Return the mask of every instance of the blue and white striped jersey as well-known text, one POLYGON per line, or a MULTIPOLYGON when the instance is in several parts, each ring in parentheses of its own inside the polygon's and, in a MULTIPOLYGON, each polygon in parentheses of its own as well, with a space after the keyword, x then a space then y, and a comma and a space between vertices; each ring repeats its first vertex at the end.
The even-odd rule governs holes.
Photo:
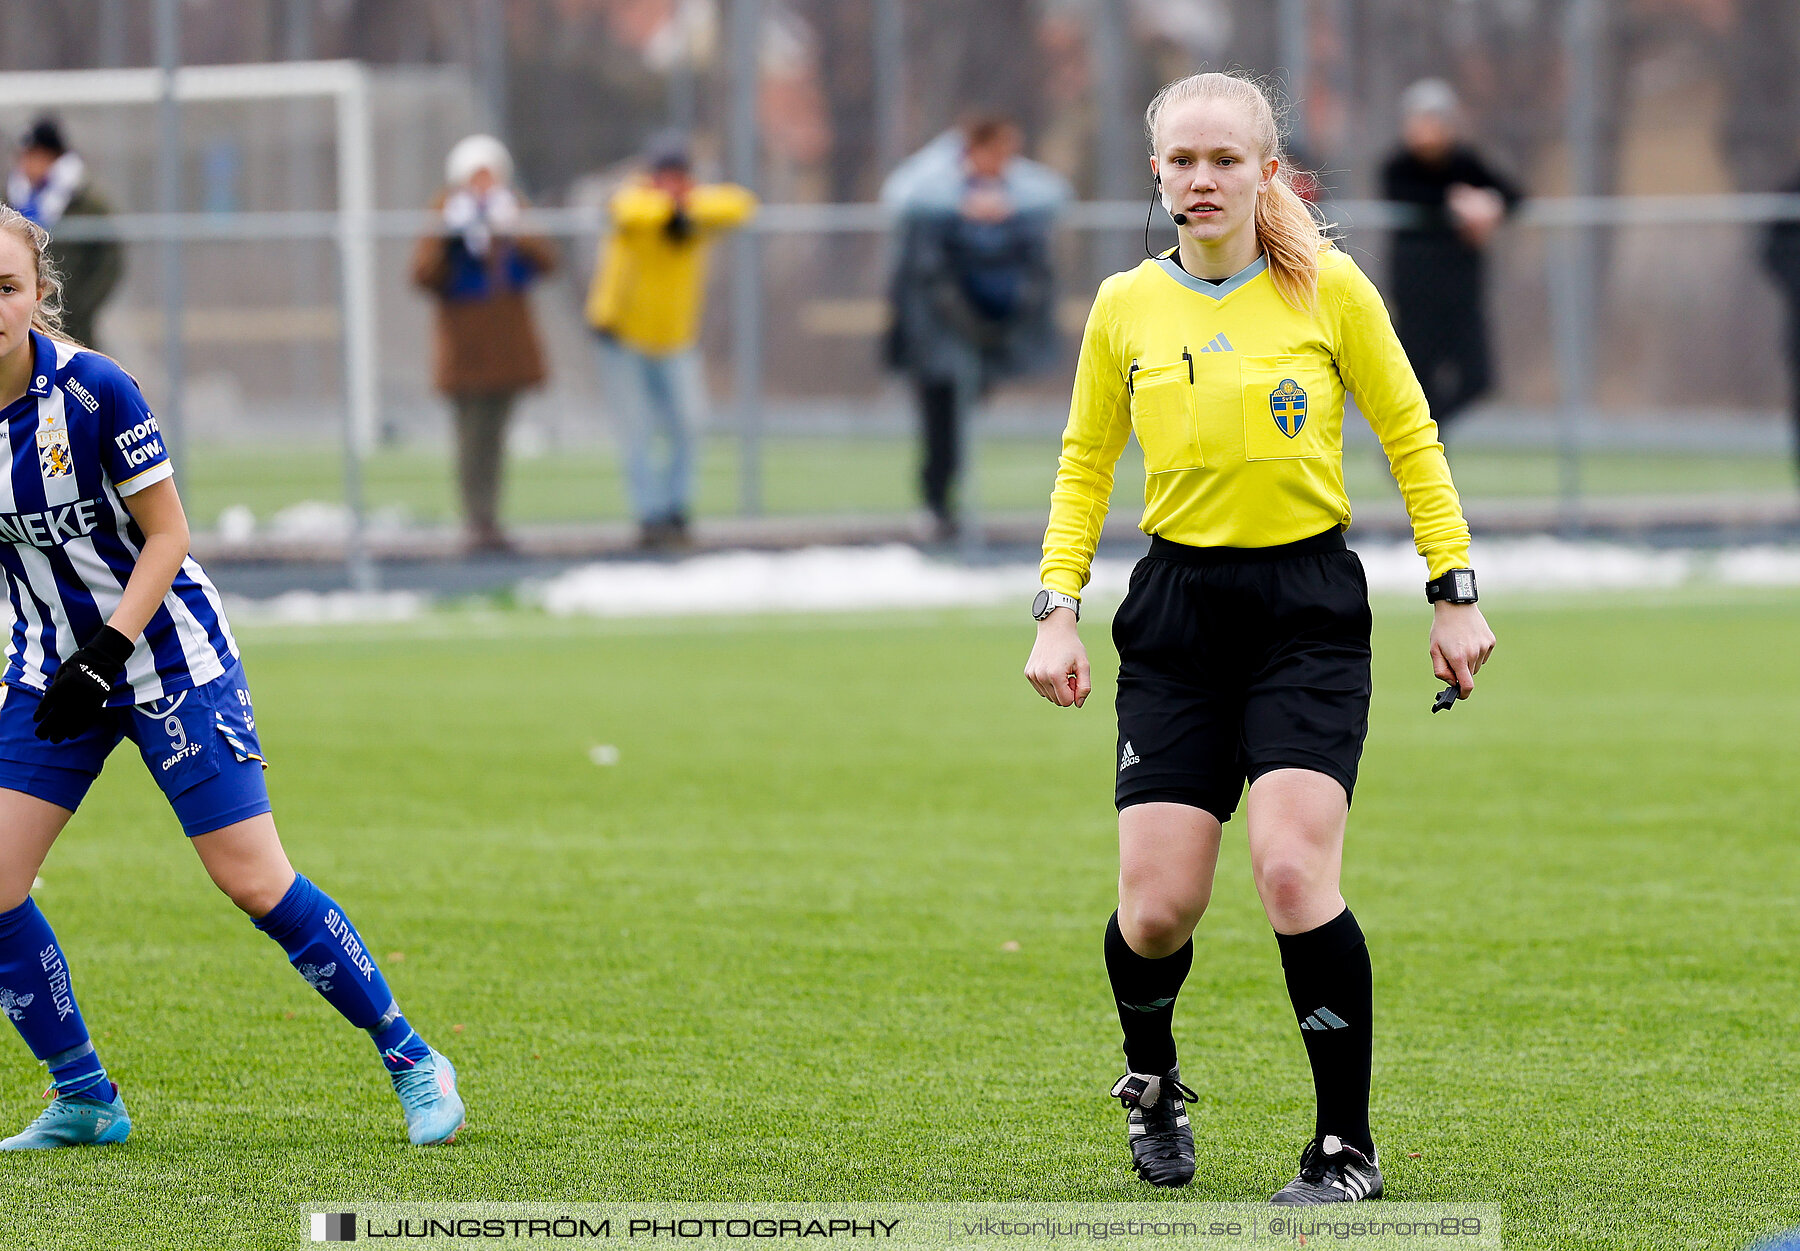
MULTIPOLYGON (((32 332, 33 368, 27 393, 0 414, 6 473, 0 476, 0 554, 13 614, 4 683, 42 691, 59 664, 98 632, 115 610, 145 538, 122 503, 124 497, 173 475, 157 423, 135 381, 108 357, 32 332)), ((106 702, 113 707, 142 703, 213 681, 238 654, 217 590, 190 556, 138 642, 121 683, 106 702)))

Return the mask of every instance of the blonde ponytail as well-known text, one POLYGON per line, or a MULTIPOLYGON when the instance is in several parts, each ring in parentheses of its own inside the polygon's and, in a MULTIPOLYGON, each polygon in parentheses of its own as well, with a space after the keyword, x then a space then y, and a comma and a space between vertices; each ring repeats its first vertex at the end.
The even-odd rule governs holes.
POLYGON ((1309 312, 1316 310, 1320 253, 1331 245, 1326 226, 1309 203, 1293 189, 1293 171, 1282 153, 1280 118, 1269 89, 1253 79, 1234 73, 1207 72, 1168 82, 1152 100, 1145 113, 1146 136, 1152 157, 1157 156, 1156 129, 1159 116, 1168 105, 1194 99, 1224 99, 1238 102, 1249 111, 1263 160, 1282 158, 1274 179, 1257 197, 1253 226, 1272 281, 1283 300, 1298 311, 1309 312))
POLYGON ((1255 231, 1266 258, 1271 279, 1285 302, 1300 311, 1316 311, 1320 252, 1329 245, 1321 222, 1314 215, 1310 205, 1292 188, 1285 165, 1257 199, 1255 211, 1255 231))

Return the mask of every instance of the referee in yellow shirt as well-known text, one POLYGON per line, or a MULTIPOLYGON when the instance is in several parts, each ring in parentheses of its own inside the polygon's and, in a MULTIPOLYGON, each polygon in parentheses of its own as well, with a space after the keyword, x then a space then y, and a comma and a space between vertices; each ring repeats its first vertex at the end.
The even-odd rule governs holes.
POLYGON ((1318 1117, 1296 1178, 1273 1197, 1281 1205, 1378 1198, 1383 1184, 1368 1122, 1372 983, 1365 938, 1339 891, 1342 846, 1370 702, 1370 615, 1363 569, 1341 536, 1351 517, 1341 469, 1343 400, 1352 391, 1387 452, 1429 570, 1434 670, 1466 698, 1495 641, 1475 602, 1467 528, 1426 403, 1376 290, 1349 257, 1333 248, 1287 180, 1273 108, 1257 84, 1238 76, 1205 72, 1166 85, 1145 113, 1153 173, 1180 234, 1178 248, 1101 284, 1086 326, 1044 547, 1037 636, 1025 676, 1058 706, 1082 706, 1091 689, 1089 662, 1077 632, 1080 602, 1126 438, 1136 432, 1148 471, 1142 529, 1153 537, 1112 625, 1121 663, 1118 684, 1119 908, 1108 924, 1104 955, 1125 1038, 1127 1072, 1111 1091, 1124 1105, 1134 1169, 1154 1186, 1185 1186, 1195 1174, 1195 1149, 1171 1029, 1174 1001, 1193 961, 1192 934, 1208 903, 1223 830, 1248 782, 1248 837, 1256 887, 1279 944, 1288 989, 1314 1076, 1318 1117))

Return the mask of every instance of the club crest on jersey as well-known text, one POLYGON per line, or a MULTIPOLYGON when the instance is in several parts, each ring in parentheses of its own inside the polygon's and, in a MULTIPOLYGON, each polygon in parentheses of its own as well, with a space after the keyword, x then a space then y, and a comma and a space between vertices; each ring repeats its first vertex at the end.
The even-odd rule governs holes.
POLYGON ((72 473, 72 457, 68 431, 59 424, 52 426, 46 423, 49 428, 41 428, 37 431, 36 439, 40 454, 40 467, 42 476, 47 479, 67 476, 72 473))
POLYGON ((1307 412, 1307 393, 1291 378, 1284 378, 1268 395, 1272 418, 1282 433, 1291 439, 1297 436, 1305 424, 1307 412))

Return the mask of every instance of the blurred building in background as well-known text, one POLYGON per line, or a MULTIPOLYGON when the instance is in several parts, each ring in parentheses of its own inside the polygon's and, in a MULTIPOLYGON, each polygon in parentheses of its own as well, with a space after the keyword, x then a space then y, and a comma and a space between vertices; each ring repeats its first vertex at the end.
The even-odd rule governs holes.
MULTIPOLYGON (((755 298, 718 299, 706 333, 716 436, 757 461, 754 493, 731 456, 709 457, 700 512, 864 512, 912 506, 906 439, 908 398, 880 368, 889 233, 872 200, 892 165, 974 108, 1018 117, 1028 153, 1066 176, 1084 201, 1057 233, 1058 314, 1067 358, 1098 279, 1139 257, 1147 179, 1141 109, 1159 83, 1202 67, 1240 67, 1277 78, 1293 98, 1291 146, 1322 183, 1326 213, 1346 223, 1342 242, 1375 276, 1387 275, 1388 232, 1374 201, 1382 156, 1397 142, 1401 91, 1425 76, 1451 83, 1479 146, 1549 208, 1502 228, 1489 256, 1496 385, 1458 429, 1470 457, 1493 448, 1493 467, 1468 474, 1465 495, 1789 491, 1782 305, 1757 256, 1776 203, 1746 199, 1684 207, 1658 197, 1742 197, 1783 187, 1800 153, 1800 7, 1787 0, 849 0, 179 0, 181 61, 196 64, 350 58, 373 66, 378 208, 402 213, 429 199, 448 144, 477 128, 499 134, 517 156, 519 183, 538 206, 589 211, 559 219, 570 262, 539 298, 553 385, 522 403, 516 446, 550 481, 610 446, 610 422, 592 372, 579 309, 604 203, 648 135, 673 125, 693 134, 698 174, 746 179, 769 206, 747 248, 721 259, 715 283, 753 282, 755 298), (754 21, 755 159, 747 172, 733 132, 743 21, 754 21), (1572 195, 1632 197, 1631 219, 1555 216, 1554 202, 1572 195), (1586 458, 1578 485, 1568 479, 1571 450, 1586 458), (737 440, 753 406, 758 443, 737 440), (1583 290, 1557 296, 1571 271, 1583 290)), ((185 402, 200 525, 229 503, 265 514, 328 489, 331 461, 319 460, 318 481, 261 489, 232 448, 332 446, 342 411, 336 271, 329 239, 245 242, 188 241, 185 402)), ((333 116, 324 103, 184 105, 181 126, 185 210, 225 214, 333 206, 333 116)), ((370 505, 400 520, 433 521, 449 499, 426 484, 443 449, 426 367, 427 313, 404 290, 412 222, 384 219, 377 253, 382 461, 369 474, 370 505)), ((155 65, 157 3, 141 0, 15 0, 0 9, 0 71, 155 65)), ((996 513, 1041 514, 1066 396, 1066 369, 1003 389, 986 413, 985 500, 996 513)), ((64 126, 123 215, 156 208, 156 123, 152 112, 97 105, 59 109, 64 126)), ((103 315, 99 335, 155 392, 162 353, 156 266, 144 260, 103 315)), ((625 515, 611 467, 591 492, 545 488, 522 497, 547 522, 625 515)), ((0 133, 18 134, 34 109, 0 115, 0 133)))

